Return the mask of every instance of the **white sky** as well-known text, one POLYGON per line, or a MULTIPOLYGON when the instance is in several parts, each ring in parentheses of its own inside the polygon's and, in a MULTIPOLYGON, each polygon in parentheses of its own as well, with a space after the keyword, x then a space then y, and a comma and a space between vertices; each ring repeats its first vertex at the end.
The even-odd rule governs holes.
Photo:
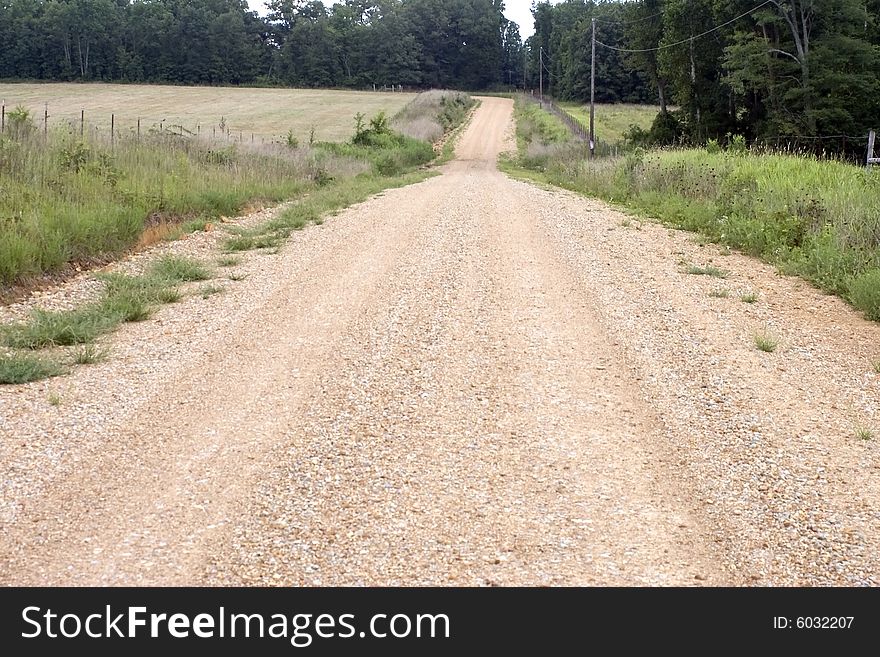
MULTIPOLYGON (((532 35, 534 31, 531 13, 531 7, 533 0, 504 0, 505 6, 505 16, 510 20, 517 23, 520 29, 520 34, 523 40, 532 35)), ((261 14, 265 14, 265 9, 261 0, 248 0, 249 6, 261 14)), ((324 4, 329 4, 326 0, 324 4)))

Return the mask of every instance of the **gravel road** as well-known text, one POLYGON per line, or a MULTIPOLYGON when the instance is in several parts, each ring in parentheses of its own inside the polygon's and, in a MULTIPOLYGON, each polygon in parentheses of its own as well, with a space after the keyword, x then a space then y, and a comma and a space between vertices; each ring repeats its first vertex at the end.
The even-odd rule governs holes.
MULTIPOLYGON (((277 256, 248 254, 221 295, 194 295, 106 338, 110 359, 55 380, 0 389, 0 584, 44 585, 877 585, 880 571, 880 466, 876 441, 857 437, 857 427, 880 429, 880 378, 871 364, 880 358, 880 326, 865 321, 843 303, 746 257, 701 244, 691 235, 627 217, 600 202, 512 180, 496 170, 496 156, 511 145, 511 101, 486 97, 441 176, 372 198, 294 236, 277 256), (731 273, 726 279, 687 274, 685 264, 714 265, 731 273), (755 349, 754 332, 771 332, 780 342, 774 354, 755 349), (746 291, 758 294, 756 304, 739 300, 746 291)), ((0 311, 0 318, 16 317, 33 305, 56 305, 95 293, 86 274, 52 292, 0 311)), ((208 233, 158 248, 118 266, 130 269, 164 251, 215 255, 216 235, 208 233)))

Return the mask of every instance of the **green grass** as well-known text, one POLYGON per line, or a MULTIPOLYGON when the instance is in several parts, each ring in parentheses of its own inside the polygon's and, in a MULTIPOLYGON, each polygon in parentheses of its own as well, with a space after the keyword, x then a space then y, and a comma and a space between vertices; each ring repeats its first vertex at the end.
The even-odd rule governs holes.
POLYGON ((231 273, 228 277, 229 280, 235 282, 239 282, 244 280, 248 277, 247 276, 246 274, 235 273, 231 273))
MULTIPOLYGON (((36 129, 28 136, 0 136, 0 280, 0 286, 8 286, 33 276, 62 269, 69 264, 108 260, 137 244, 181 236, 188 231, 201 230, 222 216, 232 216, 251 206, 277 203, 370 174, 382 178, 396 177, 434 160, 432 144, 388 130, 356 143, 319 141, 293 149, 282 143, 249 144, 184 137, 145 129, 140 138, 123 132, 113 146, 91 132, 84 141, 70 135, 68 130, 50 131, 47 140, 36 129)), ((466 96, 452 92, 432 92, 418 97, 406 111, 400 126, 414 129, 427 124, 440 125, 440 136, 462 121, 472 101, 466 96)), ((345 125, 345 134, 351 134, 355 112, 372 110, 370 103, 352 105, 353 111, 343 119, 336 116, 350 106, 319 105, 308 120, 325 128, 328 122, 318 120, 323 113, 331 113, 345 125)), ((232 251, 277 246, 255 246, 244 239, 229 245, 232 251)), ((405 95, 384 94, 394 110, 402 106, 405 95)), ((315 97, 331 97, 335 92, 314 92, 315 97)), ((275 108, 289 116, 290 107, 275 108)), ((368 95, 348 94, 351 98, 364 98, 368 95)), ((217 99, 216 91, 205 92, 217 99)))
POLYGON ((151 318, 159 305, 176 302, 182 297, 176 283, 188 280, 205 280, 200 277, 207 272, 198 261, 175 257, 166 257, 158 261, 152 269, 152 273, 144 276, 132 276, 121 274, 103 274, 97 277, 105 283, 104 294, 100 300, 69 311, 55 311, 33 310, 30 321, 0 327, 0 337, 6 346, 22 349, 38 349, 56 346, 71 346, 91 343, 101 335, 113 331, 122 322, 138 322, 151 318))
POLYGON ((507 171, 516 174, 526 171, 528 177, 600 198, 647 216, 655 217, 668 226, 695 232, 712 242, 755 256, 777 266, 783 273, 801 276, 820 288, 845 299, 871 319, 880 321, 880 182, 880 167, 869 172, 863 167, 801 155, 690 149, 645 151, 638 148, 621 157, 606 157, 589 161, 578 146, 558 147, 555 130, 535 131, 534 105, 517 107, 520 148, 518 161, 503 164, 507 171), (529 144, 521 143, 528 136, 529 144))
POLYGON ((47 396, 47 400, 49 404, 56 407, 61 405, 62 399, 59 393, 52 391, 47 396))
MULTIPOLYGON (((415 183, 435 174, 422 166, 435 158, 431 144, 377 129, 358 142, 344 145, 322 144, 320 156, 310 161, 311 192, 265 224, 246 230, 233 228, 223 247, 227 253, 257 248, 277 253, 282 243, 292 232, 322 221, 322 217, 365 199, 385 189, 415 183), (342 163, 349 163, 348 173, 337 178, 331 172, 342 163)), ((105 283, 105 291, 100 300, 69 311, 54 312, 34 310, 29 321, 0 327, 0 342, 15 349, 36 349, 58 346, 86 345, 74 354, 74 364, 92 363, 99 353, 91 345, 100 335, 112 331, 123 322, 142 321, 151 317, 159 305, 177 301, 182 297, 178 284, 212 279, 212 272, 199 260, 166 254, 154 262, 145 275, 106 274, 98 277, 105 283)), ((62 371, 51 362, 17 354, 3 357, 1 374, 4 382, 15 383, 54 375, 62 371)), ((11 222, 0 222, 0 284, 21 275, 26 270, 14 265, 4 271, 3 249, 11 243, 24 244, 39 240, 36 233, 28 235, 14 216, 11 222)), ((21 145, 2 141, 0 152, 0 175, 8 165, 16 174, 20 174, 21 145)), ((230 214, 235 205, 224 200, 228 187, 222 180, 214 180, 208 197, 217 213, 230 214)), ((70 165, 70 158, 75 158, 78 175, 90 166, 91 148, 83 144, 58 160, 70 165)), ((101 166, 94 169, 112 189, 103 191, 94 198, 113 197, 118 181, 116 174, 101 167, 111 167, 108 158, 96 157, 101 166)), ((70 255, 72 246, 65 241, 70 235, 60 229, 39 234, 70 255)), ((239 168, 231 152, 205 154, 204 159, 228 167, 239 168)), ((204 285, 198 292, 205 298, 224 291, 219 285, 204 285)), ((174 164, 185 171, 189 168, 187 153, 181 152, 174 164)), ((218 261, 223 267, 238 264, 238 257, 226 254, 218 261)), ((78 210, 100 213, 102 207, 97 202, 91 206, 80 206, 78 210)), ((54 264, 43 261, 35 271, 48 271, 54 264)), ((47 227, 36 222, 31 228, 42 231, 47 227)), ((38 197, 41 190, 32 190, 32 196, 38 197)), ((456 117, 467 113, 456 109, 456 117)), ((131 227, 141 226, 139 218, 131 227)), ((304 188, 297 182, 296 191, 304 188)), ((132 230, 129 239, 139 232, 132 230)), ((129 243, 122 239, 117 246, 129 243)), ((65 189, 65 183, 54 187, 65 189)))
POLYGON ((412 184, 434 174, 424 169, 389 178, 366 176, 345 181, 333 186, 320 189, 290 206, 273 219, 259 226, 243 231, 226 239, 220 246, 225 253, 232 253, 258 249, 266 249, 270 252, 277 248, 294 232, 319 221, 321 217, 364 200, 384 189, 412 184))
POLYGON ((50 359, 29 354, 16 353, 11 355, 0 356, 0 384, 21 384, 57 376, 64 373, 63 367, 58 363, 50 359))
POLYGON ((872 367, 873 371, 877 374, 880 374, 880 357, 872 362, 872 367))
POLYGON ((227 255, 225 256, 221 256, 217 261, 218 266, 223 267, 231 267, 236 266, 241 263, 241 258, 234 256, 227 255))
POLYGON ((725 279, 729 276, 729 272, 726 271, 712 265, 703 266, 689 265, 686 269, 686 273, 692 275, 704 275, 718 278, 725 279))
POLYGON ((80 308, 69 311, 52 311, 37 310, 33 311, 29 322, 10 325, 2 327, 3 343, 10 347, 22 349, 37 349, 55 346, 69 346, 92 342, 99 336, 113 329, 122 321, 122 317, 112 312, 105 312, 105 308, 100 304, 91 304, 80 308))
MULTIPOLYGON (((314 187, 313 174, 321 155, 305 153, 286 153, 279 148, 262 151, 159 137, 144 138, 141 142, 122 137, 112 151, 103 142, 77 142, 61 134, 49 136, 49 140, 0 138, 0 244, 0 285, 9 285, 30 276, 56 271, 71 263, 85 263, 121 254, 154 230, 165 238, 174 237, 174 231, 156 228, 199 219, 199 223, 225 215, 233 215, 253 203, 273 203, 297 196, 314 187)), ((323 159, 328 175, 344 175, 336 170, 351 166, 336 157, 323 159)))
POLYGON ((172 255, 164 255, 151 265, 150 272, 157 278, 178 283, 209 280, 212 276, 211 272, 199 261, 189 257, 172 255))
POLYGON ((744 293, 740 295, 740 299, 743 303, 752 304, 757 302, 759 297, 757 293, 751 292, 747 292, 749 293, 744 293))
POLYGON ((868 441, 874 439, 874 431, 869 427, 860 425, 855 427, 854 431, 855 437, 861 440, 868 441))
POLYGON ((766 331, 762 332, 754 333, 754 342, 756 347, 761 351, 769 353, 775 352, 778 346, 778 340, 773 335, 766 331))
MULTIPOLYGON (((595 104, 594 121, 594 127, 597 143, 614 144, 624 139, 624 134, 632 125, 636 125, 645 130, 649 130, 660 109, 658 106, 627 104, 595 104)), ((589 126, 589 104, 564 102, 559 105, 574 116, 585 126, 589 126)))
POLYGON ((730 294, 729 290, 725 289, 717 289, 710 291, 708 296, 714 298, 729 298, 730 294))

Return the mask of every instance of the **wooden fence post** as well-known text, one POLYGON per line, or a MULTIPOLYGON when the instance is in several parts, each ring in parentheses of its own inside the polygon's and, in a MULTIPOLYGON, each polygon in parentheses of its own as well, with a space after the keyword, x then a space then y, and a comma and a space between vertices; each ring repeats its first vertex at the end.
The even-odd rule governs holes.
POLYGON ((866 163, 867 169, 870 170, 873 164, 880 164, 880 158, 874 158, 875 130, 869 130, 868 140, 867 159, 866 163))
POLYGON ((5 98, 2 101, 2 109, 0 109, 0 133, 5 132, 5 121, 6 109, 5 98))

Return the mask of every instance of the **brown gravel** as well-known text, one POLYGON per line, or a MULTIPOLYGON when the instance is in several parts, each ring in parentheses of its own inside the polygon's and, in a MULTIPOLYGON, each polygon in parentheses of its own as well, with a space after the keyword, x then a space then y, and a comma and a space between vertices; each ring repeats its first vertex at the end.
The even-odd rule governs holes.
MULTIPOLYGON (((52 381, 0 388, 0 582, 7 584, 351 584, 876 585, 880 550, 880 471, 875 440, 858 440, 855 426, 880 427, 880 380, 870 363, 880 357, 880 329, 839 302, 748 258, 700 245, 689 235, 632 220, 599 202, 510 180, 495 170, 495 157, 509 142, 510 101, 486 97, 443 176, 380 195, 294 236, 277 256, 250 254, 233 270, 249 277, 204 300, 197 294, 107 338, 111 359, 52 381), (713 264, 732 273, 727 280, 685 274, 684 263, 713 264), (772 355, 756 350, 752 335, 769 329, 781 342, 772 355), (738 300, 744 290, 759 293, 755 305, 738 300)), ((0 310, 2 320, 21 316, 34 302, 63 308, 95 292, 86 276, 36 300, 0 310)), ((205 234, 146 253, 121 267, 136 267, 165 249, 213 255, 215 236, 205 234)))

